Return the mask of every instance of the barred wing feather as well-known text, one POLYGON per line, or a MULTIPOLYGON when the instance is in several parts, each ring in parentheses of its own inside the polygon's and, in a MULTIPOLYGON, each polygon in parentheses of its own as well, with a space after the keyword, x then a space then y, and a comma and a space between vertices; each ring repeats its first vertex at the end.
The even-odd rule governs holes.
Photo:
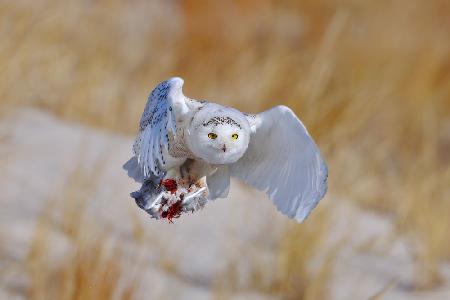
POLYGON ((162 173, 160 166, 166 163, 163 154, 163 147, 168 151, 169 143, 169 134, 175 135, 176 131, 176 118, 187 113, 189 109, 186 104, 186 99, 182 93, 183 79, 175 77, 161 83, 151 92, 140 122, 140 131, 133 148, 134 153, 137 158, 138 164, 144 178, 148 178, 153 174, 159 177, 162 173))

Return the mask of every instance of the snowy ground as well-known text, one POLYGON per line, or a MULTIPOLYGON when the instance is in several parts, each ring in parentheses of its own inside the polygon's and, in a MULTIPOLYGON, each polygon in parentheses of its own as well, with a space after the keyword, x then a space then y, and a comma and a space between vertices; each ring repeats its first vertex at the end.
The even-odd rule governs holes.
MULTIPOLYGON (((0 249, 0 299, 23 298, 23 291, 29 283, 23 266, 36 228, 36 222, 50 200, 64 204, 64 188, 76 169, 82 166, 95 180, 95 187, 86 210, 101 226, 108 227, 110 234, 130 245, 130 253, 148 256, 147 263, 141 266, 145 274, 140 277, 141 285, 138 295, 140 299, 158 299, 163 297, 170 299, 210 299, 213 295, 213 279, 225 272, 229 262, 236 262, 245 269, 246 263, 242 251, 255 243, 262 244, 261 251, 267 251, 268 256, 273 255, 272 249, 288 221, 260 194, 234 181, 229 199, 223 199, 208 203, 202 211, 192 215, 184 215, 173 224, 151 219, 136 206, 128 194, 138 188, 137 184, 127 177, 121 167, 131 153, 132 139, 73 124, 65 123, 41 112, 27 109, 15 113, 0 121, 0 229, 1 244, 0 249), (157 263, 162 257, 175 258, 178 266, 175 273, 157 263), (134 238, 136 223, 145 231, 146 245, 136 243, 134 238)), ((447 283, 433 290, 424 292, 414 292, 409 288, 415 271, 407 241, 392 237, 392 225, 387 217, 358 209, 335 199, 330 195, 325 199, 333 212, 332 229, 329 233, 329 245, 341 240, 345 242, 338 252, 330 287, 330 299, 367 299, 386 287, 393 286, 383 295, 383 299, 450 299, 450 267, 443 266, 442 272, 447 283)), ((55 231, 52 247, 53 264, 62 263, 74 246, 55 231)), ((233 298, 248 299, 268 299, 272 298, 256 291, 249 293, 241 292, 234 294, 233 298)))

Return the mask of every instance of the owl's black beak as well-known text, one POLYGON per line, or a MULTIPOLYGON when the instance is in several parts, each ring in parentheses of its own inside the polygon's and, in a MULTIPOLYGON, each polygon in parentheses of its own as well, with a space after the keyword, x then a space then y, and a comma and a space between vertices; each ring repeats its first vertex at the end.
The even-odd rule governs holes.
POLYGON ((222 152, 226 152, 226 146, 225 143, 221 149, 224 151, 222 152))

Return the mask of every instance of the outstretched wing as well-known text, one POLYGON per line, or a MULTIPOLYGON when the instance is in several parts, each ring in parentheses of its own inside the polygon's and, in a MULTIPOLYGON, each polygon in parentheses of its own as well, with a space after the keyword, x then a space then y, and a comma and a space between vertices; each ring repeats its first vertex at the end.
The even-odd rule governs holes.
POLYGON ((278 209, 284 214, 301 222, 308 216, 325 194, 327 189, 327 178, 328 174, 327 167, 316 145, 301 122, 289 108, 284 106, 278 106, 249 118, 252 129, 249 146, 243 157, 235 163, 230 165, 231 176, 236 176, 255 188, 266 192, 278 209))
POLYGON ((161 166, 165 164, 165 158, 163 154, 163 147, 168 151, 169 143, 169 134, 175 136, 176 130, 176 120, 188 113, 189 109, 186 103, 186 97, 182 94, 183 78, 174 77, 159 84, 151 93, 140 121, 140 129, 133 148, 134 153, 137 159, 137 164, 145 179, 152 175, 159 176, 162 174, 161 166))

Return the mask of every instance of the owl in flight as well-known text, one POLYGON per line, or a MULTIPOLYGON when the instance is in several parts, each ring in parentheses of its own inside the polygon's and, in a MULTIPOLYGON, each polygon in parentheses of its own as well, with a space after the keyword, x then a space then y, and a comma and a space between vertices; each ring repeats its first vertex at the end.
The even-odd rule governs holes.
POLYGON ((210 102, 194 100, 184 96, 182 91, 183 79, 176 77, 160 83, 151 93, 140 121, 139 132, 133 147, 134 155, 124 166, 129 176, 141 183, 150 180, 156 183, 164 179, 190 176, 198 178, 205 177, 209 193, 207 199, 226 198, 229 192, 231 176, 237 177, 251 186, 266 193, 280 212, 300 222, 306 219, 327 191, 327 166, 313 140, 304 126, 291 109, 285 106, 277 106, 256 115, 243 113, 235 109, 210 102))

